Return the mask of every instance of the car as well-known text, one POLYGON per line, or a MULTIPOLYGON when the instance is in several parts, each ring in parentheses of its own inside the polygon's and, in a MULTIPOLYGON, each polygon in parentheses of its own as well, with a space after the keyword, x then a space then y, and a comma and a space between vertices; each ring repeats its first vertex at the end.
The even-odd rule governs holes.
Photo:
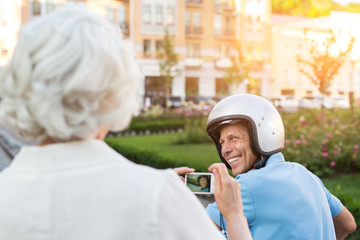
POLYGON ((335 108, 339 108, 343 109, 348 108, 350 107, 350 103, 349 102, 345 97, 346 96, 340 95, 336 95, 331 98, 333 103, 333 107, 335 108))
POLYGON ((319 109, 323 107, 327 109, 332 109, 333 107, 333 103, 331 99, 327 97, 321 96, 317 96, 309 95, 299 100, 299 107, 302 108, 308 108, 312 109, 314 108, 319 109))
POLYGON ((182 105, 182 100, 180 96, 172 96, 168 98, 167 105, 168 107, 173 108, 181 107, 182 105))
POLYGON ((283 95, 278 98, 274 99, 273 100, 275 107, 277 107, 279 111, 284 112, 297 112, 299 109, 299 101, 291 95, 283 95))

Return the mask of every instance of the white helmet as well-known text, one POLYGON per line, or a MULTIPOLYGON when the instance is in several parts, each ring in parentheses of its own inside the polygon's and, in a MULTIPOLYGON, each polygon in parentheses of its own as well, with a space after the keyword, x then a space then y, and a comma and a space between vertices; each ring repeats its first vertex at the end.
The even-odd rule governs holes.
POLYGON ((269 156, 280 151, 284 148, 284 137, 285 139, 284 126, 281 117, 276 108, 267 100, 259 96, 248 94, 240 94, 231 96, 225 98, 215 105, 209 115, 207 123, 207 131, 209 135, 213 139, 218 151, 220 157, 227 167, 231 169, 230 165, 226 161, 222 156, 219 141, 220 134, 218 130, 221 125, 226 124, 230 124, 238 122, 244 122, 248 130, 250 138, 250 145, 252 150, 259 158, 253 167, 258 168, 264 167, 269 156))

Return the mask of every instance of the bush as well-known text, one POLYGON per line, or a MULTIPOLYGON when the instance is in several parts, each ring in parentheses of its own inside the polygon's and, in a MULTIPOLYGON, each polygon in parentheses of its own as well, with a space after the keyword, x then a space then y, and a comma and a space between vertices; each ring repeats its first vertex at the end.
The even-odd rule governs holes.
POLYGON ((360 227, 359 229, 360 223, 360 202, 354 199, 352 195, 350 194, 346 194, 341 191, 341 186, 339 185, 334 189, 329 189, 330 192, 339 198, 339 199, 343 204, 352 214, 356 222, 357 228, 357 229, 354 233, 350 234, 348 238, 346 238, 350 240, 353 239, 360 239, 360 227))
MULTIPOLYGON (((285 148, 282 152, 286 160, 300 163, 320 177, 343 173, 360 172, 360 157, 359 153, 360 139, 360 134, 358 134, 360 127, 360 113, 359 109, 352 111, 350 109, 340 110, 329 110, 305 109, 297 113, 286 113, 282 114, 286 135, 285 148)), ((182 144, 201 143, 213 142, 206 132, 206 117, 201 118, 196 121, 187 121, 184 130, 184 136, 180 137, 177 142, 182 144)))
POLYGON ((139 150, 138 148, 126 146, 119 145, 116 140, 116 138, 106 138, 105 141, 108 145, 125 157, 135 163, 149 166, 160 169, 172 168, 180 166, 182 164, 175 162, 177 161, 168 161, 168 160, 161 157, 155 152, 150 148, 145 150, 143 149, 139 150))
POLYGON ((318 176, 325 176, 334 174, 356 172, 360 171, 360 160, 358 152, 360 137, 358 133, 360 126, 360 111, 351 112, 350 110, 310 110, 308 109, 295 114, 284 114, 283 119, 285 127, 286 138, 283 153, 285 157, 288 161, 293 161, 301 163, 318 176))
POLYGON ((186 121, 184 134, 179 137, 175 144, 185 144, 192 143, 196 144, 203 143, 212 143, 212 139, 207 135, 206 130, 206 118, 202 117, 204 118, 191 119, 186 121))

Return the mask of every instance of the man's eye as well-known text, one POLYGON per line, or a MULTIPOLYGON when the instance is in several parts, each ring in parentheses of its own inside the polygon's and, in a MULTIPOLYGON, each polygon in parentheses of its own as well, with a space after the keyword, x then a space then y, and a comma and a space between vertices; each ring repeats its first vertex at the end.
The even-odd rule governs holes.
POLYGON ((236 136, 233 136, 232 139, 235 140, 240 139, 236 136))

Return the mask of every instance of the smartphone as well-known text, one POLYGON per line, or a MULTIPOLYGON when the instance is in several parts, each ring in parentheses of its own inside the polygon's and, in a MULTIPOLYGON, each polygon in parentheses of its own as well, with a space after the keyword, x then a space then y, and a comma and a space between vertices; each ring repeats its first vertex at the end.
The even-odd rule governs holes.
POLYGON ((212 173, 198 172, 193 172, 195 173, 190 173, 185 175, 185 183, 188 188, 195 194, 213 194, 215 190, 215 181, 212 173))

